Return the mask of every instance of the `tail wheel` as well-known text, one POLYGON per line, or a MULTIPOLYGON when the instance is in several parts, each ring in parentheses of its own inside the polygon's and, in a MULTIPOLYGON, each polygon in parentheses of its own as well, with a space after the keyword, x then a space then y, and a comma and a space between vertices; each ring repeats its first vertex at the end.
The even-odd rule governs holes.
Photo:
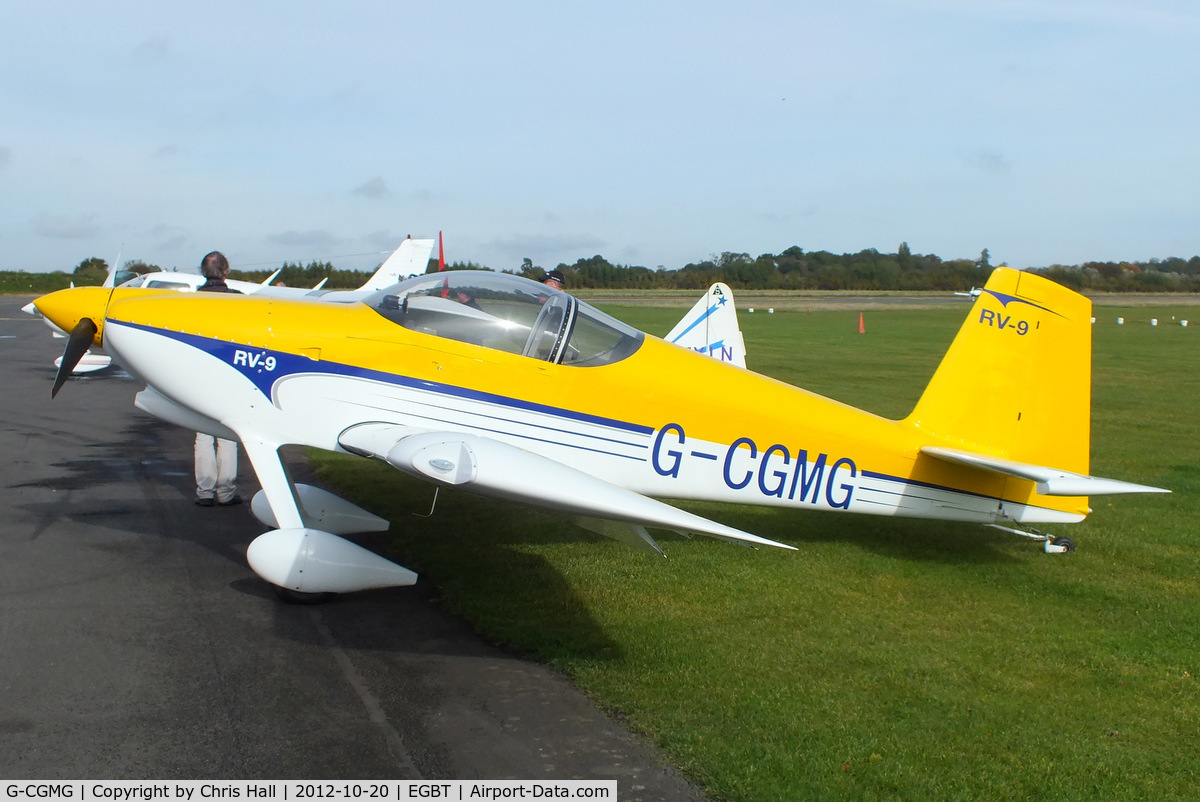
POLYGON ((1066 553, 1072 553, 1077 549, 1074 543, 1069 537, 1058 537, 1051 541, 1052 545, 1056 546, 1065 550, 1066 553))

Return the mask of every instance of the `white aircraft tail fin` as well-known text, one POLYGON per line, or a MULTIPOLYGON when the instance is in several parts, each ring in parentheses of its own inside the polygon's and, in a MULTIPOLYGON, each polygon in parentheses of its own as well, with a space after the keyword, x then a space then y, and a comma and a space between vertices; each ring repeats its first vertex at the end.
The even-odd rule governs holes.
POLYGON ((378 290, 399 282, 411 274, 422 274, 426 272, 435 241, 431 239, 416 239, 408 237, 399 246, 378 269, 374 275, 361 286, 360 290, 378 290))
POLYGON ((669 342, 702 353, 720 361, 732 363, 745 369, 745 346, 738 322, 732 291, 725 283, 714 283, 664 339, 669 342))
POLYGON ((101 286, 105 288, 113 288, 116 284, 116 277, 120 270, 122 262, 123 243, 119 250, 118 255, 114 264, 109 270, 105 280, 101 286))

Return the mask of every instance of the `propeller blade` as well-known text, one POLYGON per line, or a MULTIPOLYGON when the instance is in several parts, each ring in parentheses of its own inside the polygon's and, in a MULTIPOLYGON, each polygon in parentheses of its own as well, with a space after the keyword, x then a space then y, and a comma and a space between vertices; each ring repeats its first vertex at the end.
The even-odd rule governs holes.
POLYGON ((52 399, 58 392, 91 345, 98 330, 96 325, 92 319, 85 317, 80 319, 70 334, 52 390, 52 399))

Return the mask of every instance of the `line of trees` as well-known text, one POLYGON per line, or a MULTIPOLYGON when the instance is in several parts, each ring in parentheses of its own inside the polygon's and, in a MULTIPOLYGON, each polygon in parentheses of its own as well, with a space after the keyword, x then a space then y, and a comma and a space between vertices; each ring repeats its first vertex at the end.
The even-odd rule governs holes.
MULTIPOLYGON (((749 254, 729 252, 673 270, 614 265, 599 255, 556 267, 566 275, 568 288, 702 289, 719 280, 737 289, 827 290, 963 291, 983 284, 991 270, 990 254, 985 248, 978 259, 943 260, 935 255, 913 254, 906 243, 901 243, 896 253, 885 254, 872 249, 838 255, 825 251, 806 252, 796 245, 780 253, 751 258, 749 254)), ((1057 265, 1030 269, 1074 289, 1086 292, 1200 292, 1200 255, 1190 259, 1174 258, 1144 262, 1088 262, 1078 266, 1057 265)), ((545 272, 526 259, 519 273, 538 280, 545 272)))
MULTIPOLYGON (((566 275, 568 289, 678 289, 701 290, 720 280, 737 289, 822 290, 964 291, 984 284, 992 266, 988 250, 983 250, 977 259, 944 260, 933 254, 913 254, 905 242, 892 254, 873 249, 841 254, 791 247, 779 254, 764 254, 753 258, 747 253, 726 252, 675 270, 614 264, 600 255, 555 266, 566 275)), ((1186 259, 1175 257, 1145 262, 1089 262, 1074 266, 1055 265, 1031 270, 1081 292, 1200 292, 1200 255, 1186 259)), ((103 282, 109 266, 102 258, 93 257, 82 261, 71 274, 0 274, 0 292, 48 292, 68 285, 97 285, 103 282)), ((307 264, 284 262, 275 281, 298 287, 312 287, 324 279, 329 290, 360 287, 374 271, 339 270, 329 261, 312 261, 307 264)), ((507 271, 540 281, 548 271, 527 258, 519 269, 507 271)), ((158 271, 159 267, 137 259, 122 263, 122 272, 142 273, 158 271)), ((230 277, 261 282, 274 271, 233 271, 230 277)), ((450 269, 490 269, 474 262, 451 263, 450 269)), ((428 272, 437 271, 437 260, 430 260, 428 272)))
MULTIPOLYGON (((764 254, 752 259, 748 253, 727 252, 698 263, 691 263, 677 270, 617 266, 598 256, 578 260, 574 265, 558 264, 571 288, 704 289, 717 280, 739 289, 843 290, 940 290, 966 289, 983 283, 988 268, 986 252, 977 261, 963 260, 944 261, 935 255, 913 255, 903 243, 896 254, 883 254, 873 249, 838 255, 826 251, 806 252, 796 245, 777 255, 764 254)), ((522 270, 523 274, 537 273, 527 265, 522 270)))

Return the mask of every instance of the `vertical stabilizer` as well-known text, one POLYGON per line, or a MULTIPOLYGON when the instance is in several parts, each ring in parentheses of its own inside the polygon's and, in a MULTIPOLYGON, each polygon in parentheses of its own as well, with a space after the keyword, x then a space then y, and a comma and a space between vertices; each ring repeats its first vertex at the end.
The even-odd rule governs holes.
POLYGON ((1083 474, 1089 472, 1091 333, 1091 301, 1078 294, 1041 276, 1001 267, 994 271, 906 424, 917 428, 935 444, 1083 474))
POLYGON ((388 287, 414 274, 420 275, 426 272, 434 243, 434 239, 415 239, 409 236, 399 246, 367 281, 359 289, 372 291, 388 287))
POLYGON ((112 288, 116 286, 117 282, 117 277, 120 273, 122 261, 123 242, 119 250, 117 258, 113 265, 108 271, 105 280, 101 286, 105 288, 112 288))
POLYGON ((730 362, 742 368, 746 367, 745 355, 746 350, 738 322, 731 289, 723 283, 714 283, 664 339, 669 342, 704 354, 723 362, 730 362))

